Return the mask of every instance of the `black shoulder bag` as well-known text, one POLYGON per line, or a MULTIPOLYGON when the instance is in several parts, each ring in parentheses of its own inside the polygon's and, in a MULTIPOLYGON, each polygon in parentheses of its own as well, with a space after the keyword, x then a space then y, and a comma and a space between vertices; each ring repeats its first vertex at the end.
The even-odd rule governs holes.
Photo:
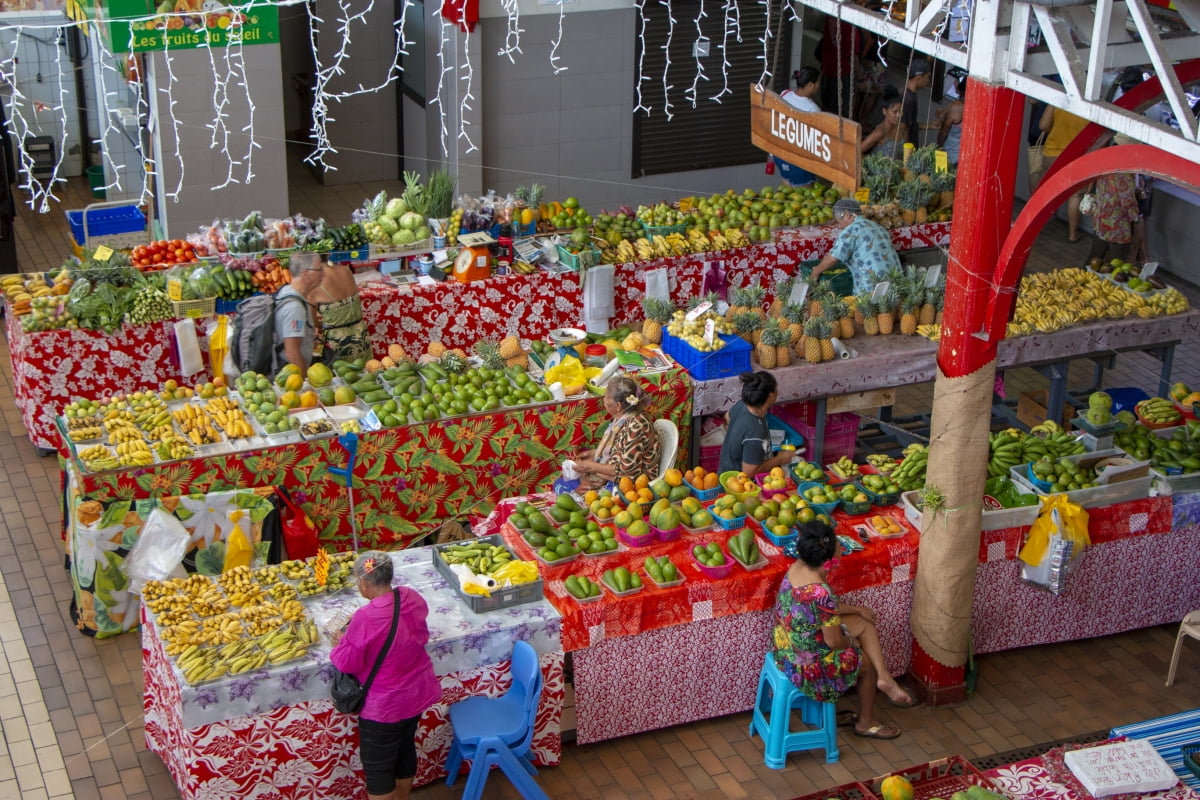
POLYGON ((397 589, 394 589, 394 607, 391 628, 386 641, 365 683, 361 684, 354 676, 336 669, 330 687, 331 697, 336 710, 350 715, 359 713, 364 705, 367 693, 381 666, 394 640, 398 625, 400 599, 397 589))

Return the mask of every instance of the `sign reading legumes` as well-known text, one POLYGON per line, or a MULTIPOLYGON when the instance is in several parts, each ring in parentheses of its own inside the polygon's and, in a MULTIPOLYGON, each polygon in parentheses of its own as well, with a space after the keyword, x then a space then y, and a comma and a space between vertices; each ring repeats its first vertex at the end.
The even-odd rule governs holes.
POLYGON ((834 184, 853 188, 859 185, 861 127, 857 122, 828 113, 799 111, 772 91, 751 84, 750 91, 751 115, 751 140, 754 145, 796 166, 829 180, 834 184))

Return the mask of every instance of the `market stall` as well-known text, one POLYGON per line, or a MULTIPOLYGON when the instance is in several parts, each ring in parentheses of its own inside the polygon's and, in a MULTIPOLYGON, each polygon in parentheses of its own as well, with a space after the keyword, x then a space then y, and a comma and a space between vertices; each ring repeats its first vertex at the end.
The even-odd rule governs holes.
MULTIPOLYGON (((400 343, 408 352, 422 352, 430 341, 442 341, 446 346, 468 348, 480 339, 497 339, 510 334, 542 340, 551 329, 580 326, 583 314, 582 292, 577 272, 528 274, 497 275, 480 281, 405 285, 368 282, 361 289, 365 317, 375 353, 386 354, 389 344, 400 343)), ((46 449, 58 447, 53 417, 75 397, 98 397, 156 387, 168 380, 187 382, 172 351, 172 323, 165 321, 142 326, 123 325, 112 335, 81 328, 23 332, 18 317, 6 313, 6 332, 9 344, 16 403, 35 446, 46 449)), ((669 272, 672 299, 680 304, 700 290, 708 263, 721 262, 730 285, 737 286, 758 279, 767 289, 802 262, 821 258, 833 243, 832 231, 824 227, 779 233, 779 241, 742 248, 614 265, 614 326, 642 320, 641 304, 647 272, 663 268, 669 272)), ((948 245, 951 223, 931 223, 892 230, 893 240, 899 249, 948 245)))
MULTIPOLYGON (((242 797, 325 798, 329 800, 356 800, 366 796, 358 753, 356 717, 335 711, 329 698, 329 646, 324 638, 299 659, 191 685, 165 648, 158 622, 143 608, 142 648, 145 679, 146 744, 165 762, 183 798, 242 797)), ((448 706, 468 696, 499 697, 509 688, 508 661, 515 640, 525 640, 537 650, 545 682, 537 714, 533 744, 535 764, 557 765, 560 753, 559 724, 564 696, 563 655, 559 641, 560 618, 550 603, 539 601, 483 615, 472 613, 432 566, 430 547, 392 553, 396 582, 419 591, 429 605, 430 642, 427 648, 442 686, 442 699, 423 714, 417 734, 418 770, 414 785, 423 785, 442 777, 451 739, 448 706)), ((310 616, 321 623, 343 617, 363 602, 352 587, 305 601, 310 616)))
MULTIPOLYGON (((685 554, 697 541, 724 541, 732 532, 717 530, 604 558, 546 568, 547 598, 563 613, 563 645, 573 656, 578 742, 586 743, 743 711, 752 706, 758 668, 769 644, 774 591, 789 561, 759 535, 759 545, 771 563, 760 572, 747 572, 735 564, 732 576, 717 581, 703 576, 685 554), (581 605, 562 589, 561 580, 572 572, 599 573, 618 563, 636 566, 648 555, 670 554, 687 577, 683 585, 669 590, 648 589, 625 599, 606 596, 600 603, 581 605)), ((1022 582, 1017 554, 1029 526, 985 531, 980 546, 973 625, 976 654, 1103 635, 1176 621, 1200 602, 1200 587, 1185 578, 1200 568, 1200 494, 1142 499, 1090 509, 1092 546, 1084 550, 1065 593, 1056 595, 1022 582), (1126 598, 1140 598, 1132 607, 1126 598)), ((891 673, 906 672, 913 648, 909 620, 920 536, 899 506, 873 509, 895 520, 904 534, 888 539, 869 537, 864 550, 842 555, 829 580, 844 602, 872 607, 879 614, 878 632, 891 673)), ((834 513, 838 534, 860 541, 863 517, 834 513)), ((500 522, 510 510, 507 501, 487 521, 481 532, 501 532, 520 549, 519 537, 500 522)))
MULTIPOLYGON (((497 500, 547 487, 567 457, 594 445, 609 419, 600 397, 591 396, 362 433, 358 441, 354 489, 355 513, 362 547, 397 548, 434 531, 443 521, 485 514, 497 500)), ((93 549, 107 550, 104 563, 119 571, 124 551, 104 544, 112 534, 96 526, 143 501, 182 496, 206 497, 215 493, 260 486, 285 486, 317 525, 319 538, 324 546, 345 549, 351 541, 347 488, 328 469, 346 465, 346 453, 330 434, 317 438, 276 446, 260 446, 187 459, 90 473, 73 456, 64 461, 68 482, 65 533, 68 542, 95 542, 84 555, 87 563, 95 559, 93 549)), ((681 369, 641 375, 651 399, 650 414, 675 422, 684 441, 689 433, 690 384, 681 369)), ((105 593, 95 594, 85 580, 75 582, 77 605, 96 608, 96 622, 84 628, 97 636, 114 635, 136 624, 136 613, 122 609, 124 623, 109 623, 104 608, 116 609, 120 602, 105 593)), ((136 525, 129 529, 129 540, 136 538, 136 525)), ((69 455, 70 444, 61 445, 69 455)))

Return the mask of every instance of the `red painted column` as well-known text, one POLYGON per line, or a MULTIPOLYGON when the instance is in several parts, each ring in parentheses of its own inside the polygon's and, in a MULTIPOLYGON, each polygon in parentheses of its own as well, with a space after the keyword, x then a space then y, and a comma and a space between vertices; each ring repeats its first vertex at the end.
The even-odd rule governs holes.
MULTIPOLYGON (((1018 159, 1024 143, 1024 97, 1010 89, 969 79, 966 92, 961 155, 955 194, 954 222, 946 278, 945 308, 937 358, 939 373, 935 396, 932 437, 934 448, 945 448, 946 463, 968 463, 978 458, 986 462, 987 452, 974 453, 980 444, 986 449, 986 438, 968 437, 970 441, 944 435, 948 421, 941 418, 938 396, 944 381, 970 376, 982 369, 994 370, 996 344, 1003 335, 1002 327, 997 336, 986 328, 993 322, 989 311, 995 297, 991 281, 1002 246, 1010 230, 1018 159)), ((937 603, 914 604, 913 630, 938 629, 946 652, 956 658, 952 664, 944 664, 926 653, 915 634, 910 673, 921 700, 934 705, 965 701, 965 666, 969 626, 969 611, 965 620, 957 607, 950 618, 934 613, 922 621, 920 605, 944 609, 951 605, 970 607, 977 562, 937 549, 945 534, 939 530, 939 536, 923 536, 921 562, 937 563, 939 568, 918 569, 914 596, 937 598, 937 603)), ((977 521, 961 520, 962 530, 953 530, 954 538, 975 536, 977 553, 979 529, 977 521)), ((982 473, 977 487, 956 482, 952 490, 965 496, 982 497, 982 473)))

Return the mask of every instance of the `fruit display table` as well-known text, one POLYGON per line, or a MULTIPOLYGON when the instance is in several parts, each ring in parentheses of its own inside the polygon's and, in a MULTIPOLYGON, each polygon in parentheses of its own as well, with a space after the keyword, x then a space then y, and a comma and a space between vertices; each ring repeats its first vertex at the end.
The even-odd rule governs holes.
MULTIPOLYGON (((429 341, 441 341, 448 347, 469 349, 477 340, 514 334, 526 339, 545 339, 548 332, 560 327, 581 327, 583 304, 579 275, 571 272, 558 274, 506 275, 466 284, 453 281, 432 285, 402 286, 369 282, 362 286, 363 311, 375 354, 386 354, 390 343, 400 343, 409 353, 423 353, 429 341)), ((37 448, 50 449, 58 446, 53 417, 76 397, 101 397, 157 387, 171 379, 187 384, 172 354, 172 322, 161 322, 143 326, 124 325, 112 335, 84 329, 23 333, 16 315, 5 314, 14 385, 13 392, 25 426, 37 448)), ((700 290, 707 263, 721 261, 731 286, 757 279, 770 290, 775 280, 793 272, 796 264, 822 257, 833 244, 833 228, 808 228, 780 232, 779 241, 733 250, 615 265, 613 326, 641 320, 646 270, 668 269, 673 300, 681 304, 700 290)), ((930 223, 891 231, 898 250, 949 244, 950 223, 930 223)))
MULTIPOLYGON (((857 358, 812 364, 800 363, 773 370, 779 385, 779 403, 813 399, 818 401, 816 444, 820 444, 824 423, 824 398, 927 382, 935 379, 937 344, 920 336, 892 336, 856 336, 845 343, 859 353, 857 358)), ((1110 320, 1090 323, 1050 333, 1007 339, 999 344, 997 369, 1062 365, 1074 359, 1106 356, 1121 352, 1140 351, 1154 352, 1162 361, 1159 393, 1167 397, 1174 346, 1200 336, 1200 310, 1193 309, 1180 314, 1146 319, 1110 320)), ((694 383, 693 413, 697 417, 726 412, 740 398, 741 382, 735 377, 694 383)), ((1061 418, 1067 370, 1063 368, 1052 371, 1049 414, 1061 418)), ((810 451, 809 458, 819 461, 820 455, 810 451)), ((699 462, 694 453, 692 463, 699 462)))
MULTIPOLYGON (((324 639, 299 660, 190 687, 165 651, 153 621, 147 618, 141 632, 145 687, 145 734, 147 746, 164 760, 184 799, 218 797, 324 798, 328 800, 365 800, 355 717, 337 712, 328 698, 332 669, 324 639)), ((448 706, 469 696, 499 697, 510 687, 508 659, 515 640, 528 641, 538 653, 545 682, 537 714, 533 744, 535 763, 557 765, 560 755, 559 727, 564 695, 563 654, 559 641, 559 615, 546 600, 483 614, 473 614, 432 567, 430 547, 392 553, 396 582, 418 590, 429 605, 429 652, 442 687, 442 699, 423 714, 417 734, 418 770, 414 785, 424 785, 442 777, 451 739, 448 706)), ((318 622, 357 607, 363 601, 352 588, 331 597, 307 601, 318 622)))
MULTIPOLYGON (((588 397, 385 429, 360 435, 355 470, 354 501, 360 546, 394 549, 435 531, 442 522, 485 514, 502 498, 547 488, 558 475, 562 460, 595 445, 610 419, 600 397, 588 397)), ((105 544, 107 527, 94 527, 136 510, 141 501, 182 496, 201 498, 216 493, 257 486, 284 486, 315 523, 321 543, 333 549, 350 549, 349 504, 345 486, 328 471, 329 466, 345 467, 346 453, 334 438, 321 438, 290 444, 96 473, 84 473, 75 459, 63 459, 67 489, 64 534, 68 541, 85 542, 89 552, 115 549, 115 543, 105 544)), ((651 400, 650 415, 675 421, 683 440, 689 435, 691 383, 678 368, 639 377, 651 400)), ((103 608, 114 608, 120 603, 107 593, 94 594, 86 581, 76 580, 75 590, 83 602, 96 603, 96 633, 111 635, 134 625, 108 625, 103 608)), ((136 538, 137 525, 132 525, 125 548, 136 538)), ((218 515, 205 524, 222 526, 218 515)), ((92 558, 118 559, 117 553, 92 558)))
MULTIPOLYGON (((563 611, 563 643, 573 656, 578 742, 587 743, 751 709, 760 660, 769 646, 776 579, 759 595, 748 598, 740 614, 727 604, 730 596, 741 601, 742 589, 734 578, 713 581, 695 574, 682 556, 673 556, 689 579, 675 591, 689 600, 684 614, 666 592, 645 590, 622 601, 634 600, 629 619, 606 608, 612 598, 580 608, 549 580, 546 595, 563 611), (672 609, 663 624, 646 623, 643 610, 649 599, 672 609)), ((1089 510, 1092 547, 1086 549, 1067 580, 1067 590, 1059 597, 1021 581, 1017 555, 1027 527, 983 532, 980 548, 972 630, 976 654, 1092 637, 1177 621, 1200 604, 1200 585, 1191 579, 1200 569, 1200 493, 1143 499, 1089 510)), ((890 673, 899 675, 908 669, 913 646, 909 621, 920 537, 895 506, 881 511, 896 520, 905 531, 902 537, 870 541, 863 551, 842 555, 829 580, 843 602, 874 608, 878 617, 878 631, 890 673)), ((854 526, 864 518, 834 513, 840 535, 857 536, 854 526)), ((600 568, 582 559, 552 570, 567 574, 576 566, 590 573, 600 568)), ((725 538, 731 531, 683 537, 685 551, 694 539, 725 538)), ((504 503, 479 532, 497 532, 504 503)), ((788 562, 772 555, 770 568, 778 577, 788 562)), ((641 562, 640 550, 621 553, 619 558, 641 562)), ((770 544, 760 537, 760 548, 771 554, 770 544)), ((676 544, 644 548, 649 552, 676 544)))

